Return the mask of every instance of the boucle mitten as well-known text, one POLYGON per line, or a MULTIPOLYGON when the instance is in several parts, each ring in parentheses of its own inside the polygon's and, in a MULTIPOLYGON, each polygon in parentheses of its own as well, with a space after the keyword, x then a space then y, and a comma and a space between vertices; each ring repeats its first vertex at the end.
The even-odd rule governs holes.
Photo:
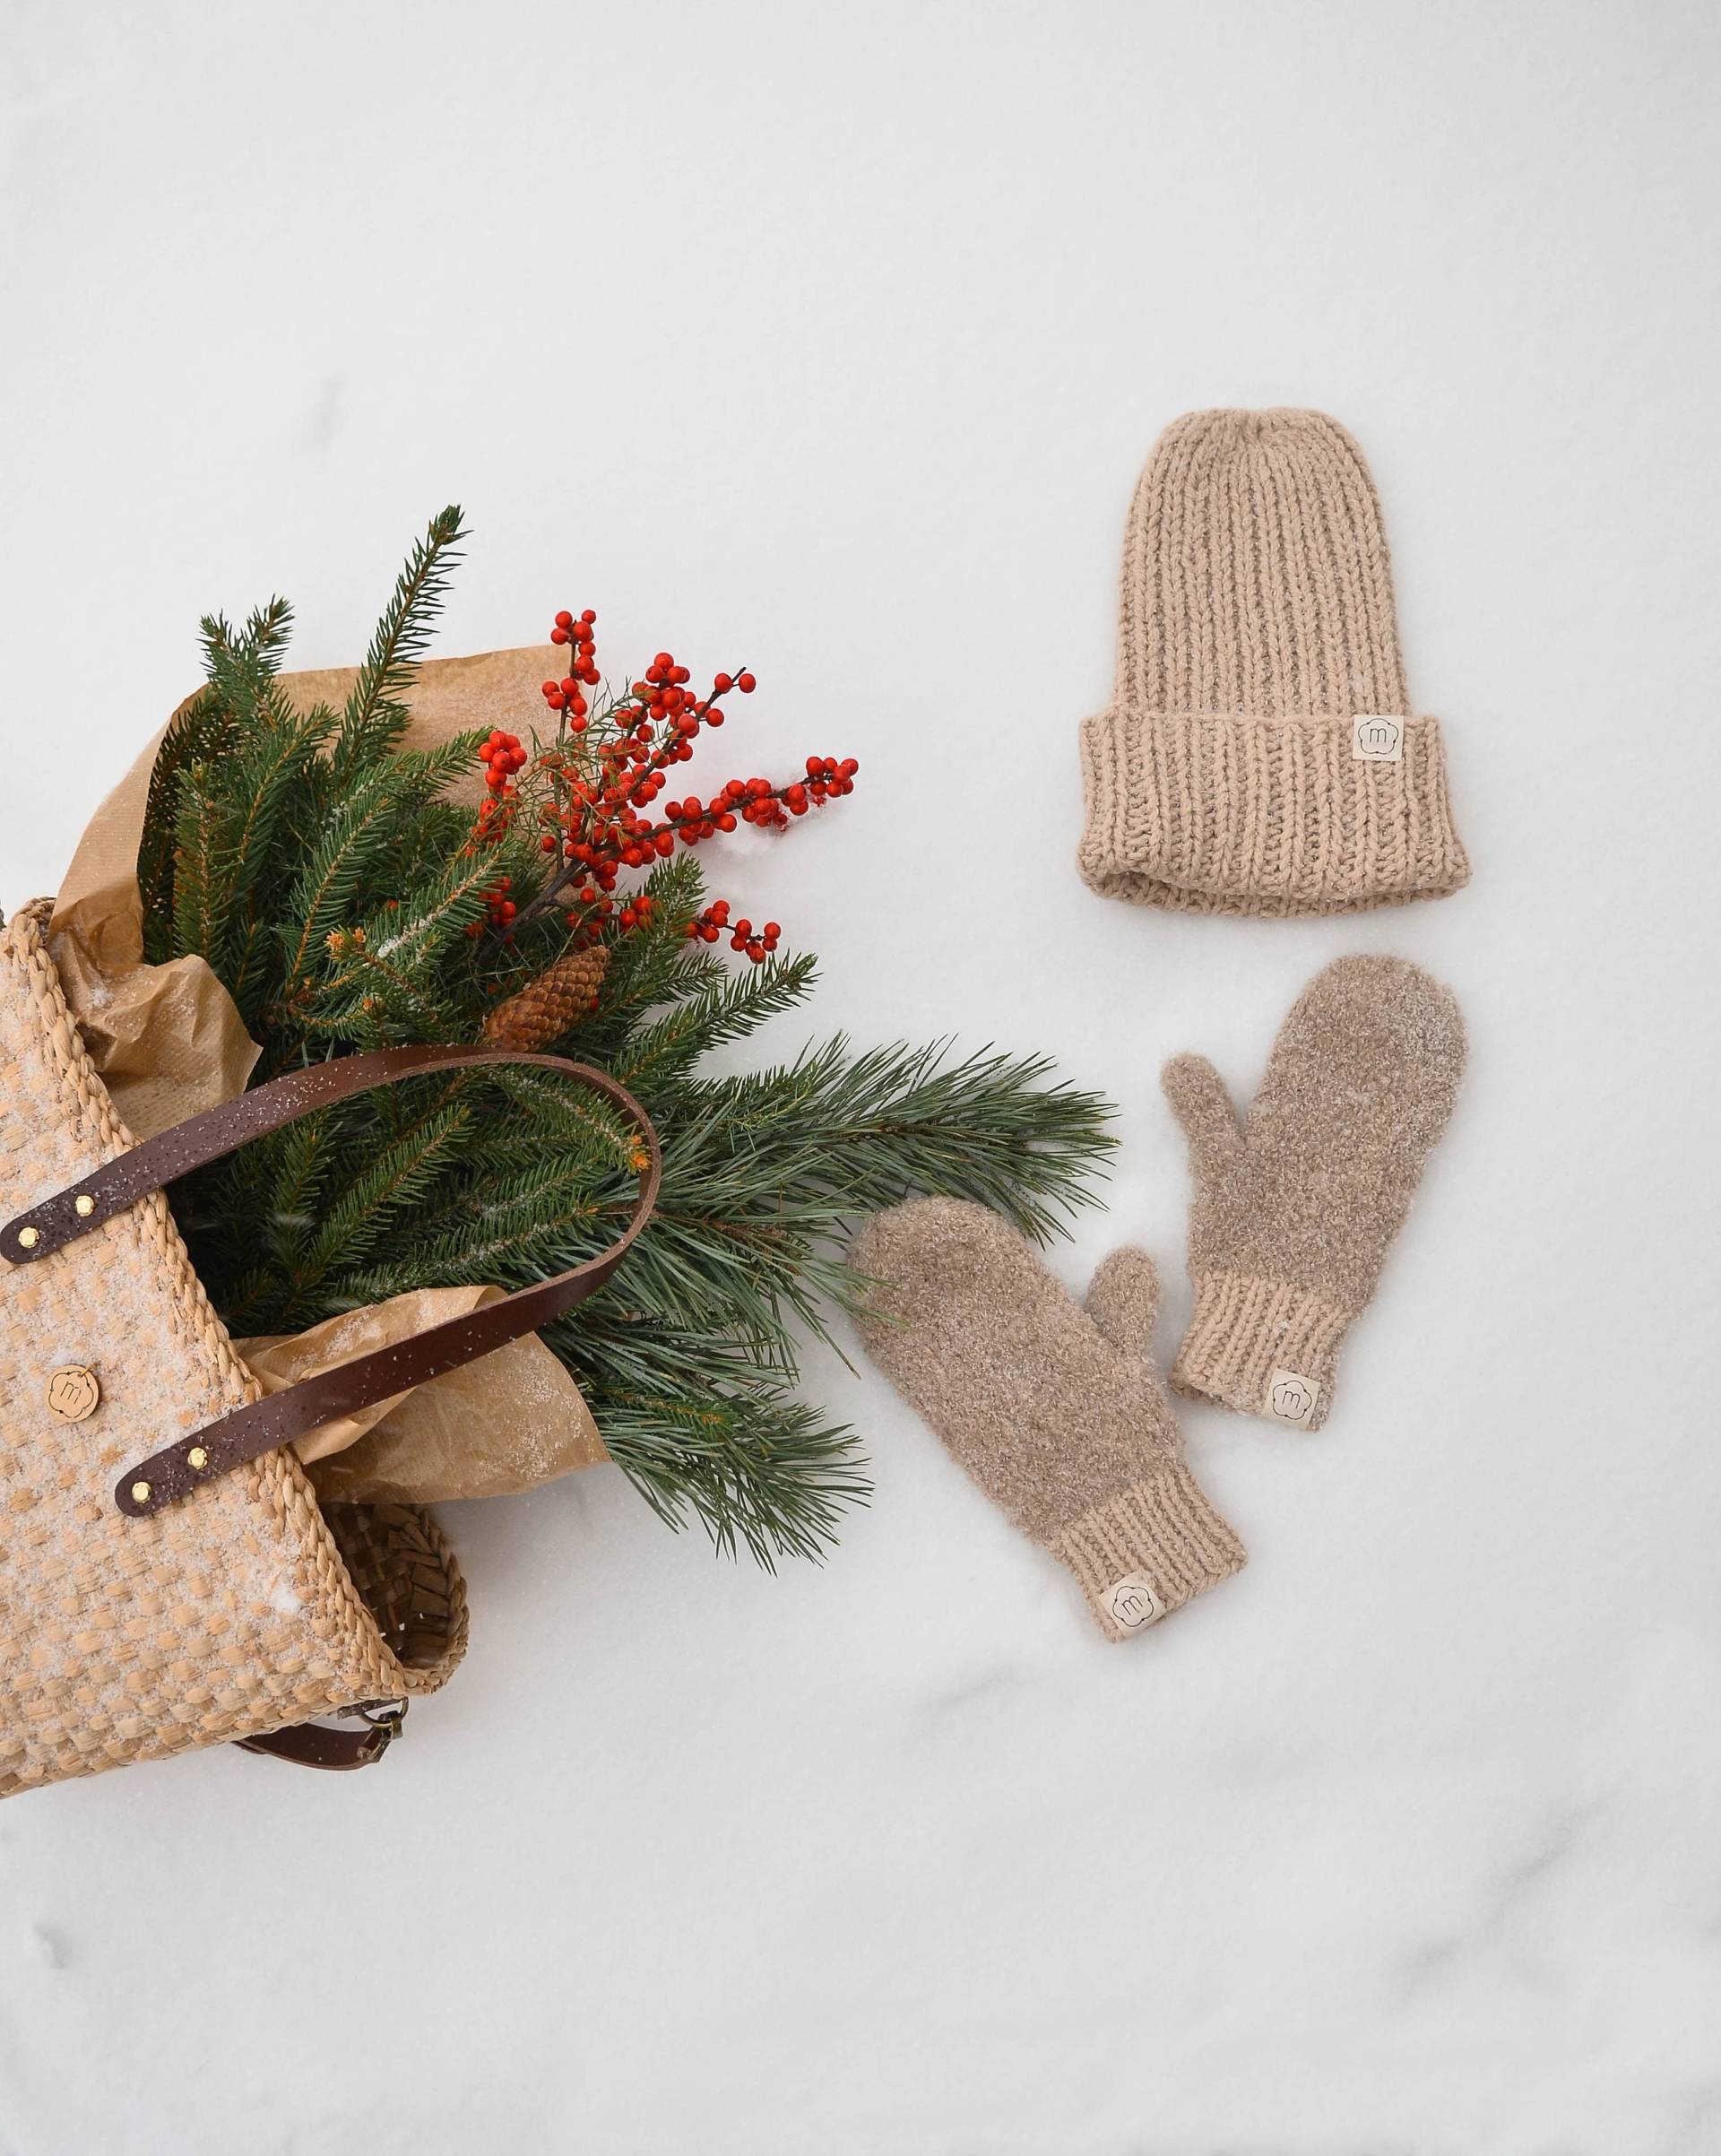
POLYGON ((1086 817, 1078 861, 1084 879, 1101 894, 1172 909, 1251 915, 1326 914, 1449 894, 1468 880, 1468 866, 1453 822, 1439 723, 1413 714, 1399 644, 1388 558, 1374 485, 1355 443, 1334 420, 1314 411, 1208 411, 1183 416, 1162 435, 1138 482, 1126 533, 1114 702, 1080 729, 1086 817))
POLYGON ((1095 1272, 1085 1312, 1073 1302, 1024 1238, 1002 1218, 979 1204, 930 1198, 907 1202, 873 1218, 855 1239, 851 1261, 875 1281, 861 1332, 872 1357, 983 1491, 1028 1535, 1071 1567, 1103 1631, 1114 1641, 1130 1635, 1239 1570, 1244 1548, 1192 1478, 1165 1393, 1146 1359, 1158 1291, 1152 1260, 1133 1248, 1117 1251, 1095 1272))
POLYGON ((1251 1112, 1241 1128, 1220 1077, 1206 1058, 1183 1054, 1166 1066, 1163 1085, 1189 1140, 1194 1184, 1189 1249, 1197 1300, 1171 1379, 1178 1391, 1312 1430, 1327 1418, 1338 1347, 1346 1328, 1371 1299, 1388 1250, 1403 1222, 1431 1149, 1449 1121, 1466 1057, 1464 1025, 1452 992, 1410 962, 1388 957, 1352 956, 1329 964, 1303 991, 1282 1027, 1251 1112))

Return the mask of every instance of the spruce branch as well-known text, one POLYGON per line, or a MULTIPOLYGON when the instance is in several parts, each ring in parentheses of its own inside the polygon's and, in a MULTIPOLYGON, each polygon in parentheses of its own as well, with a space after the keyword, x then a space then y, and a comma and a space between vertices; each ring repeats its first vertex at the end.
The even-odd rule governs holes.
POLYGON ((319 949, 326 951, 329 938, 343 930, 354 913, 367 909, 362 894, 393 855, 401 826, 417 811, 429 805, 471 759, 471 738, 462 736, 427 752, 396 753, 391 760, 373 765, 358 776, 329 815, 325 833, 285 894, 285 921, 279 933, 284 958, 282 984, 290 995, 316 987, 319 949))
POLYGON ((260 1017, 271 929, 271 900, 291 856, 281 842, 289 833, 294 799, 325 741, 333 715, 324 706, 300 717, 289 712, 282 717, 270 706, 271 722, 247 748, 216 768, 212 786, 227 807, 214 859, 205 871, 209 899, 221 925, 219 968, 247 1026, 260 1017))
POLYGON ((409 719, 404 699, 419 662, 428 646, 459 553, 458 543, 464 536, 459 506, 451 505, 431 519, 424 538, 414 545, 376 628, 342 713, 331 758, 331 777, 337 791, 395 745, 409 719))
POLYGON ((138 879, 143 907, 144 958, 156 965, 177 954, 176 873, 181 782, 190 766, 200 763, 206 771, 217 767, 232 732, 231 715, 207 685, 180 708, 168 726, 152 766, 138 861, 138 879))

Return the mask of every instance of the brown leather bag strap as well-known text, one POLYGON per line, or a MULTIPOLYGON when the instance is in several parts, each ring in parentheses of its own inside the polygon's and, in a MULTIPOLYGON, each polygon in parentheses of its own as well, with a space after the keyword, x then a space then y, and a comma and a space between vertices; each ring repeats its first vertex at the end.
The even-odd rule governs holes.
POLYGON ((482 1047, 406 1047, 341 1058, 285 1075, 151 1139, 0 1227, 0 1252, 19 1265, 40 1261, 164 1184, 318 1108, 411 1077, 502 1062, 533 1066, 572 1078, 622 1111, 636 1126, 645 1157, 637 1201, 626 1230, 606 1251, 575 1268, 519 1290, 466 1315, 302 1381, 284 1391, 238 1407, 127 1470, 115 1488, 116 1503, 129 1516, 148 1516, 208 1480, 335 1419, 401 1394, 542 1327, 605 1285, 643 1228, 655 1204, 662 1176, 662 1153, 656 1132, 640 1103, 605 1073, 560 1057, 482 1047))
POLYGON ((336 1771, 354 1771, 377 1762, 402 1730, 406 1703, 401 1701, 386 1715, 360 1710, 365 1726, 359 1729, 338 1729, 313 1721, 234 1740, 237 1747, 298 1765, 336 1771))

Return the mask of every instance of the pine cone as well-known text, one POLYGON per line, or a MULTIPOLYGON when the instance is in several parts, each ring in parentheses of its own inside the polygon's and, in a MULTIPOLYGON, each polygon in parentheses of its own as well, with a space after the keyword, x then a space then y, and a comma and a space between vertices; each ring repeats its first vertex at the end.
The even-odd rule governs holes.
POLYGON ((484 1043, 526 1052, 537 1051, 567 1033, 586 1016, 594 1005, 610 959, 607 948, 596 946, 565 956, 489 1012, 481 1032, 484 1043))

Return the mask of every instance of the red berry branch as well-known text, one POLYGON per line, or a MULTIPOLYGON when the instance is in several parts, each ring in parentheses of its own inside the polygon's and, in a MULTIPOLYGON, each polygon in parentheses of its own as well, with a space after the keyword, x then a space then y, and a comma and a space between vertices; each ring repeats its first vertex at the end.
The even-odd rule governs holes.
MULTIPOLYGON (((550 640, 573 651, 568 673, 541 685, 545 704, 558 718, 556 740, 529 754, 517 737, 496 728, 480 749, 488 789, 472 832, 471 851, 501 836, 525 806, 535 810, 541 848, 556 863, 547 883, 523 907, 515 908, 504 878, 487 896, 487 921, 471 931, 511 938, 516 927, 556 907, 564 910, 576 945, 596 941, 606 930, 629 931, 653 917, 654 901, 643 890, 615 896, 619 878, 744 824, 778 830, 827 801, 852 792, 857 759, 809 756, 803 777, 778 784, 761 777, 731 778, 708 801, 691 792, 654 812, 653 805, 668 786, 670 766, 690 760, 700 732, 725 723, 724 697, 752 693, 757 682, 749 669, 718 672, 704 697, 691 691, 689 671, 665 650, 617 697, 587 697, 602 681, 595 662, 594 610, 576 616, 566 609, 556 614, 550 640)), ((731 921, 728 902, 719 901, 687 925, 689 936, 712 943, 723 934, 757 965, 776 948, 780 924, 731 921)))
POLYGON ((756 934, 750 921, 744 916, 731 922, 730 902, 719 899, 688 922, 688 937, 714 944, 723 933, 730 934, 731 949, 744 952, 756 965, 776 949, 781 932, 780 924, 774 922, 765 922, 756 934))

